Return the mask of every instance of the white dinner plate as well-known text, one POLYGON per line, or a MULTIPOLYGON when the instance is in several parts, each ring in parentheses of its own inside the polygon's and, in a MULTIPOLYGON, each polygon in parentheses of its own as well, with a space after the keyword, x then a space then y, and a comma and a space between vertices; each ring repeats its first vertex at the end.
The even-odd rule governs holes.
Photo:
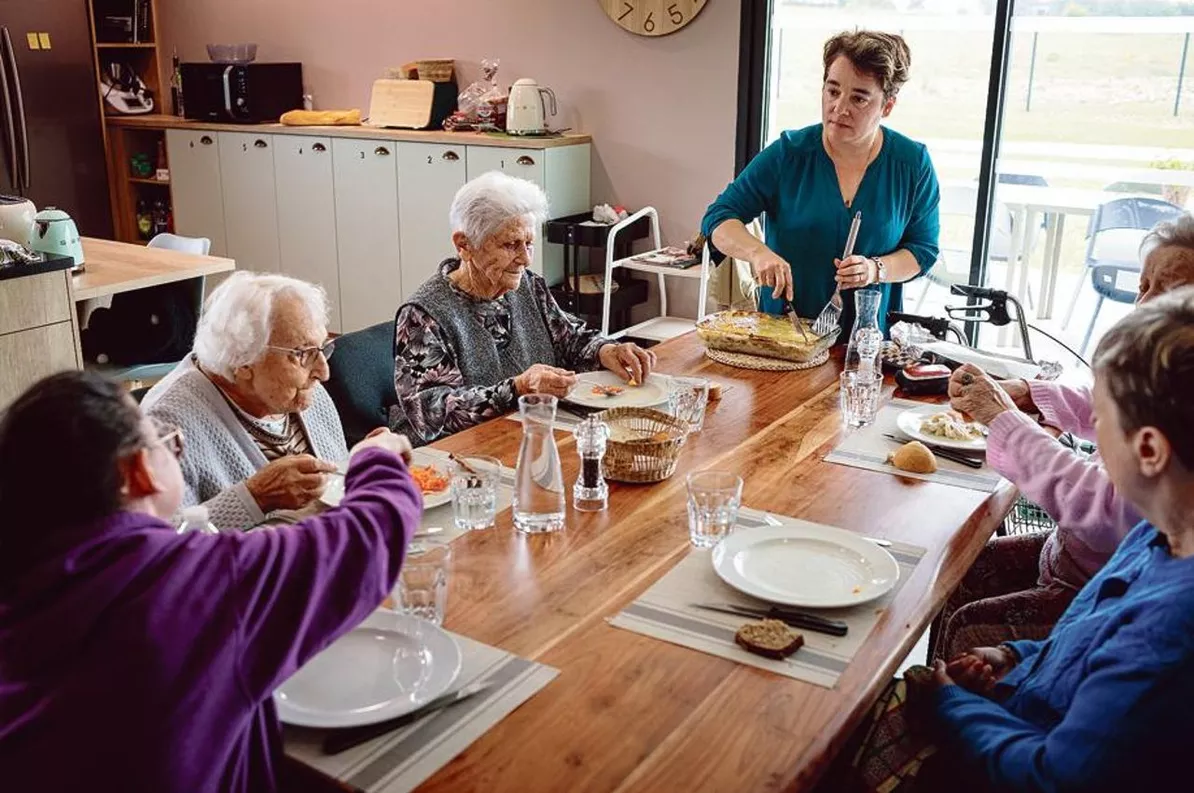
POLYGON ((925 433, 921 429, 922 422, 934 414, 949 411, 949 405, 927 405, 906 410, 897 415, 897 425, 900 430, 911 439, 930 445, 970 452, 981 452, 987 449, 987 440, 985 435, 976 439, 965 441, 953 440, 938 436, 925 433))
POLYGON ((833 608, 853 606, 881 597, 893 588, 899 577, 899 568, 892 555, 876 544, 844 530, 821 526, 784 524, 779 526, 739 528, 719 542, 712 552, 713 567, 723 581, 741 592, 772 603, 807 608, 833 608))
POLYGON ((276 690, 274 697, 279 719, 286 724, 316 728, 336 728, 370 724, 406 714, 448 691, 459 674, 462 660, 461 652, 454 638, 434 624, 405 614, 378 609, 357 627, 318 654, 276 690))
MULTIPOLYGON (((343 476, 330 476, 324 491, 319 500, 328 507, 338 506, 344 495, 345 480, 343 476)), ((432 465, 445 476, 449 474, 447 462, 441 457, 432 455, 421 449, 416 449, 412 454, 412 465, 432 465)), ((451 491, 449 487, 434 493, 424 493, 424 509, 432 509, 451 502, 451 491)))
POLYGON ((669 380, 665 375, 650 374, 643 383, 633 387, 617 375, 607 370, 579 374, 577 383, 564 400, 582 406, 601 409, 617 407, 654 407, 668 402, 669 380), (617 396, 607 396, 592 393, 592 388, 599 386, 616 386, 625 389, 617 396))

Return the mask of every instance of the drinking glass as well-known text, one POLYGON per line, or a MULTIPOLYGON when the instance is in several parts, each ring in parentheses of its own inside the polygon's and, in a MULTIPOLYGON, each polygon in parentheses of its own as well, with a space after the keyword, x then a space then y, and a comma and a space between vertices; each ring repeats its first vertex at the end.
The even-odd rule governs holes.
POLYGON ((689 432, 699 432, 702 427, 709 394, 710 381, 704 378, 690 377, 672 377, 669 391, 668 412, 675 417, 687 423, 689 432))
POLYGON ((689 474, 687 478, 689 530, 691 544, 699 548, 708 548, 715 545, 733 530, 741 502, 742 478, 727 471, 708 470, 689 474))
POLYGON ((403 562, 395 595, 400 611, 442 626, 446 609, 447 592, 451 558, 450 546, 442 541, 423 539, 411 542, 403 562))
POLYGON ((487 456, 472 455, 452 460, 450 466, 450 482, 454 522, 457 529, 469 531, 493 528, 496 512, 498 487, 501 477, 502 466, 499 460, 487 456))
POLYGON ((878 410, 882 390, 883 376, 881 372, 867 371, 850 371, 841 373, 839 382, 840 392, 840 408, 844 426, 848 429, 855 429, 869 426, 874 420, 878 410))

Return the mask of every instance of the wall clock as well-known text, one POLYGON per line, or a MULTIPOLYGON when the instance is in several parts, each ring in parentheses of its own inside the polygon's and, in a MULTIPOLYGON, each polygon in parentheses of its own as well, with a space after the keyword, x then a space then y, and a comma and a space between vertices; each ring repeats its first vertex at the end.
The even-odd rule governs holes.
POLYGON ((624 29, 632 33, 645 36, 661 36, 676 32, 690 23, 706 4, 708 0, 599 0, 606 15, 624 29))

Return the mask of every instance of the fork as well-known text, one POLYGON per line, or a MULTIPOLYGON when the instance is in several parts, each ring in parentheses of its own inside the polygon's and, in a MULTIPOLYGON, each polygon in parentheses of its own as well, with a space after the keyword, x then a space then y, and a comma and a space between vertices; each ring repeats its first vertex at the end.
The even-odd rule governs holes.
MULTIPOLYGON (((839 283, 829 301, 819 314, 813 325, 814 334, 820 337, 826 335, 839 326, 843 306, 841 296, 841 287, 839 283)), ((850 257, 853 253, 861 221, 861 211, 857 211, 853 217, 844 251, 841 258, 843 261, 850 257)))

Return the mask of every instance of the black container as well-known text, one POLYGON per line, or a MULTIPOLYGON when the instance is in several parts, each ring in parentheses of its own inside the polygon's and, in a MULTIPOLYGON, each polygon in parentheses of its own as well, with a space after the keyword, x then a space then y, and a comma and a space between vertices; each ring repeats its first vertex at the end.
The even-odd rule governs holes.
MULTIPOLYGON (((579 277, 590 269, 581 264, 581 247, 605 250, 609 237, 610 225, 591 225, 592 213, 585 212, 549 220, 546 225, 545 237, 547 242, 561 244, 564 248, 564 283, 551 289, 558 303, 566 310, 579 315, 593 326, 600 326, 603 303, 603 294, 581 294, 579 290, 579 277)), ((611 297, 611 331, 629 325, 629 312, 631 307, 645 302, 648 298, 648 282, 632 277, 629 271, 619 268, 613 275, 620 288, 611 297)), ((635 241, 648 238, 651 228, 649 217, 644 216, 620 231, 615 244, 614 259, 621 259, 632 255, 632 246, 635 241)))

